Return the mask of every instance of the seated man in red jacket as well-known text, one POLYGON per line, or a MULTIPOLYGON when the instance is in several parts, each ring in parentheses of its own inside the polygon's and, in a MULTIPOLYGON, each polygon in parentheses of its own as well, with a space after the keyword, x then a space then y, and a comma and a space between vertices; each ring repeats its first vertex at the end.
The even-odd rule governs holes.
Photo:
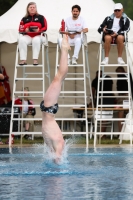
POLYGON ((27 45, 32 44, 33 58, 33 65, 38 65, 38 60, 40 49, 41 44, 46 41, 44 36, 41 36, 41 32, 43 32, 47 30, 47 22, 44 16, 43 16, 39 14, 38 15, 36 3, 32 2, 31 2, 27 5, 26 14, 22 19, 20 23, 19 32, 25 33, 19 38, 19 43, 20 61, 19 65, 26 65, 27 53, 27 45))
MULTIPOLYGON (((23 103, 25 106, 23 108, 23 113, 22 117, 25 118, 27 118, 26 122, 25 120, 24 122, 25 128, 25 132, 33 132, 34 130, 34 121, 32 120, 28 120, 29 117, 30 118, 34 118, 34 116, 36 113, 36 111, 33 105, 33 102, 30 98, 29 100, 29 95, 27 91, 29 91, 29 89, 30 88, 26 87, 24 89, 24 94, 25 98, 23 99, 23 103), (31 105, 30 107, 27 105, 31 105)), ((15 104, 20 105, 22 105, 22 99, 18 98, 15 100, 15 104)), ((30 139, 32 138, 27 134, 26 133, 25 138, 30 139)), ((19 108, 22 110, 22 107, 19 108)))

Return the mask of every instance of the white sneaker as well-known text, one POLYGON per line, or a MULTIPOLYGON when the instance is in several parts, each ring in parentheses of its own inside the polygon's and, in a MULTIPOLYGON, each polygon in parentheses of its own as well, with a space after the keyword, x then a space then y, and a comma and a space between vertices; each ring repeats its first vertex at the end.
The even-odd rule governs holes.
POLYGON ((118 64, 124 65, 125 63, 122 58, 123 57, 118 57, 118 64))
POLYGON ((68 63, 66 64, 71 65, 71 60, 72 59, 68 58, 68 63))
POLYGON ((102 60, 101 64, 104 65, 108 64, 109 60, 108 56, 107 58, 106 56, 103 61, 102 60))
POLYGON ((74 56, 72 59, 72 65, 77 65, 76 58, 74 56))

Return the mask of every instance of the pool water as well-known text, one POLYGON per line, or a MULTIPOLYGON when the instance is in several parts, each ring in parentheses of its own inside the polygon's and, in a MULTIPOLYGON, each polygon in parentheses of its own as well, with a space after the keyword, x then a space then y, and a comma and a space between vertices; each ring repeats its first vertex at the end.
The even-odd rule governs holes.
POLYGON ((67 159, 63 164, 58 166, 50 161, 45 154, 43 146, 34 146, 30 148, 13 148, 11 155, 8 148, 0 148, 0 200, 8 200, 6 199, 15 200, 74 200, 108 200, 116 200, 120 199, 127 200, 133 200, 133 148, 98 148, 96 149, 90 148, 88 152, 86 153, 84 148, 69 148, 68 153, 67 159))

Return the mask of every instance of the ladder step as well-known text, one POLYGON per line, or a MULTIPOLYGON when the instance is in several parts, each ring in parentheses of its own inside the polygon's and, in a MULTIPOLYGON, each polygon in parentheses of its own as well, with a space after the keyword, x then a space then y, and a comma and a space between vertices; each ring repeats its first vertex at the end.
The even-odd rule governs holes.
MULTIPOLYGON (((69 134, 89 134, 86 132, 63 132, 61 133, 66 135, 69 134)), ((42 132, 29 132, 28 131, 28 135, 40 135, 41 134, 42 136, 42 132)), ((27 133, 27 132, 12 132, 12 134, 17 135, 23 135, 21 134, 26 135, 27 133)), ((7 135, 9 135, 8 133, 7 135)))
POLYGON ((107 74, 107 75, 111 74, 116 75, 128 75, 128 73, 123 73, 111 72, 105 72, 102 74, 107 74))
MULTIPOLYGON (((27 132, 12 132, 12 134, 17 135, 21 135, 22 134, 26 135, 27 133, 27 132)), ((28 134, 29 135, 41 134, 42 136, 42 132, 28 132, 28 134)))
MULTIPOLYGON (((99 121, 130 121, 130 119, 124 118, 107 118, 109 119, 105 118, 107 119, 103 118, 99 118, 95 117, 96 120, 99 121)), ((105 131, 104 134, 106 133, 105 131)))
POLYGON ((25 120, 30 121, 28 120, 32 121, 36 121, 34 120, 38 121, 42 121, 42 118, 12 118, 13 121, 19 121, 17 120, 23 121, 27 121, 25 120))
POLYGON ((72 135, 76 135, 77 133, 77 135, 81 134, 85 134, 85 135, 89 133, 86 132, 62 132, 63 135, 67 135, 71 134, 72 135))
MULTIPOLYGON (((105 135, 105 133, 107 134, 106 135, 119 135, 128 134, 132 134, 128 132, 126 132, 97 132, 94 134, 99 135, 104 134, 105 135)), ((101 139, 102 139, 102 138, 101 137, 101 139)))
MULTIPOLYGON (((84 121, 88 119, 84 118, 55 118, 55 120, 60 121, 84 121)), ((14 118, 11 120, 16 121, 20 121, 18 120, 23 121, 27 121, 25 120, 30 121, 36 121, 34 120, 38 121, 42 121, 42 118, 14 118)))
MULTIPOLYGON (((43 91, 27 91, 28 94, 36 94, 34 93, 39 94, 43 94, 43 91)), ((14 94, 18 94, 25 93, 24 91, 18 91, 14 92, 14 94)))
POLYGON ((60 121, 84 121, 88 119, 84 118, 55 118, 55 120, 60 121))
MULTIPOLYGON (((78 65, 68 65, 68 67, 83 67, 85 65, 81 64, 76 64, 78 65)), ((59 65, 56 66, 59 67, 59 65)))
POLYGON ((85 94, 85 91, 62 91, 59 93, 64 94, 68 94, 66 93, 75 94, 85 94))
MULTIPOLYGON (((42 96, 31 96, 30 94, 30 98, 43 98, 43 94, 42 96)), ((18 98, 25 98, 25 96, 18 96, 18 98)))
POLYGON ((43 78, 15 78, 15 81, 22 80, 43 80, 43 78))
MULTIPOLYGON (((67 75, 84 75, 84 73, 67 73, 67 75)), ((86 72, 86 74, 87 74, 87 73, 86 72)))
POLYGON ((84 80, 84 78, 65 78, 65 80, 84 80))
MULTIPOLYGON (((121 64, 112 64, 102 65, 101 63, 100 67, 119 67, 120 65, 121 64)), ((124 66, 129 66, 126 64, 122 65, 120 66, 126 67, 124 66)))
MULTIPOLYGON (((123 97, 123 96, 116 96, 117 95, 113 96, 101 96, 100 94, 99 99, 107 97, 105 98, 123 98, 123 97)), ((128 96, 124 96, 124 99, 125 98, 128 98, 126 99, 130 98, 128 96)))
MULTIPOLYGON (((25 105, 21 105, 14 104, 13 107, 25 107, 25 105)), ((36 107, 40 107, 40 104, 35 105, 35 104, 32 106, 36 107)), ((31 107, 30 103, 29 105, 26 105, 27 107, 31 107)))
POLYGON ((43 67, 43 65, 39 65, 35 66, 32 64, 28 64, 30 65, 16 65, 16 67, 20 67, 21 68, 26 67, 26 68, 30 67, 34 68, 43 67))
POLYGON ((128 78, 122 78, 112 77, 108 78, 104 77, 106 78, 101 78, 98 80, 128 80, 128 78))
MULTIPOLYGON (((64 95, 66 96, 62 95, 58 97, 61 98, 85 98, 85 96, 68 96, 64 95)), ((31 96, 30 95, 30 97, 31 97, 31 96)))
POLYGON ((123 109, 123 106, 126 106, 128 110, 129 104, 126 105, 122 104, 118 104, 104 105, 102 104, 101 106, 99 103, 98 107, 101 108, 103 107, 104 108, 110 107, 108 108, 112 107, 110 108, 118 107, 122 107, 123 109))
POLYGON ((42 75, 42 73, 25 73, 25 75, 42 75))
MULTIPOLYGON (((99 91, 97 92, 101 94, 102 93, 106 94, 109 93, 113 94, 116 93, 129 94, 129 91, 99 91)), ((115 97, 115 96, 114 95, 114 97, 115 97)))
POLYGON ((84 104, 80 105, 82 104, 76 104, 78 105, 73 104, 67 105, 69 104, 65 105, 67 104, 63 105, 63 104, 60 105, 59 103, 59 106, 60 108, 65 107, 63 108, 68 107, 76 107, 74 106, 81 107, 85 107, 85 105, 84 104))

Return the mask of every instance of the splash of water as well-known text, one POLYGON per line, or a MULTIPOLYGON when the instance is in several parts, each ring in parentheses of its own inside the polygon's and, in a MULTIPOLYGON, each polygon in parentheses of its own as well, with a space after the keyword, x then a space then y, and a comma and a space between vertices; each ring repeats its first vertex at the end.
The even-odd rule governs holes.
MULTIPOLYGON (((52 162, 55 161, 56 157, 55 153, 52 151, 51 150, 44 142, 43 146, 42 144, 35 144, 32 146, 37 147, 37 151, 39 150, 40 152, 39 148, 43 149, 43 156, 45 160, 45 163, 50 164, 54 163, 52 162)), ((67 139, 66 138, 64 147, 60 161, 59 160, 58 165, 62 165, 70 163, 68 161, 68 151, 70 147, 71 147, 74 142, 74 139, 73 139, 69 138, 71 139, 67 139)))

